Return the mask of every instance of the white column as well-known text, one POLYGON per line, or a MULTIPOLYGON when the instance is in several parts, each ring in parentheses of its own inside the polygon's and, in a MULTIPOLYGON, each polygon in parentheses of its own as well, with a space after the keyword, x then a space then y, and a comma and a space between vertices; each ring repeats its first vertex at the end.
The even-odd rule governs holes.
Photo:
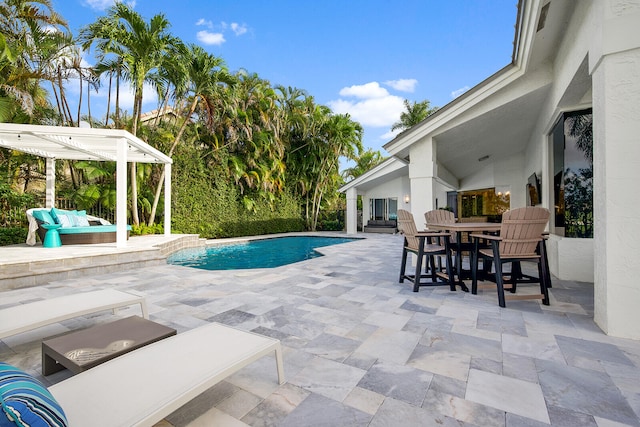
POLYGON ((116 247, 126 247, 127 210, 127 157, 128 145, 126 139, 118 139, 117 144, 116 187, 117 194, 116 197, 116 247))
POLYGON ((50 208, 55 207, 55 158, 46 158, 46 180, 45 203, 45 207, 50 208))
POLYGON ((409 175, 411 191, 410 198, 411 211, 414 216, 418 230, 425 229, 424 212, 435 209, 436 179, 435 173, 436 169, 436 144, 432 138, 427 138, 411 146, 410 156, 409 175))
POLYGON ((347 189, 346 196, 346 201, 347 205, 345 222, 346 220, 346 230, 347 234, 357 234, 357 189, 354 187, 347 189))
POLYGON ((171 177, 172 165, 168 162, 165 166, 165 179, 164 186, 165 190, 164 207, 164 236, 171 236, 171 177))
POLYGON ((636 266, 640 253, 637 236, 640 236, 640 199, 634 193, 635 183, 640 182, 640 145, 637 141, 640 134, 640 34, 637 29, 640 7, 613 7, 620 2, 609 0, 596 3, 595 20, 599 25, 595 28, 594 41, 589 54, 593 93, 594 167, 594 299, 595 307, 594 320, 609 335, 640 340, 640 285, 637 279, 636 266))

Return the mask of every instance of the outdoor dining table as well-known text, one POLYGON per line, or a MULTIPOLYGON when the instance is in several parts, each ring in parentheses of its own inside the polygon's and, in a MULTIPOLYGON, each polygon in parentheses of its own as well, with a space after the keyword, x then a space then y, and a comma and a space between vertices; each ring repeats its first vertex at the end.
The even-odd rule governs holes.
POLYGON ((471 252, 473 249, 473 244, 471 241, 467 242, 463 242, 462 233, 496 233, 500 231, 501 227, 501 223, 479 222, 458 222, 454 223, 427 223, 428 230, 439 231, 444 231, 452 233, 456 232, 456 239, 452 246, 455 252, 455 270, 459 280, 461 288, 468 293, 468 288, 462 280, 471 278, 471 270, 463 270, 462 265, 462 252, 471 252))

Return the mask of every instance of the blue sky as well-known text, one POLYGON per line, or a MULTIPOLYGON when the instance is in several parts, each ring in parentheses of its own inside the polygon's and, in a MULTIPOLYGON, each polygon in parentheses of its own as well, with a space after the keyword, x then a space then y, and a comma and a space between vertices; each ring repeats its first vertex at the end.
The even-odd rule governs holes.
MULTIPOLYGON (((336 113, 348 113, 364 127, 363 145, 377 150, 391 139, 390 128, 403 110, 402 100, 418 101, 429 100, 432 106, 442 106, 508 64, 511 59, 517 0, 461 0, 453 1, 431 0, 269 0, 222 1, 200 0, 138 0, 130 4, 147 20, 156 14, 163 13, 171 23, 171 32, 187 43, 197 43, 224 60, 231 72, 243 68, 275 84, 302 88, 319 103, 328 106, 336 113)), ((74 36, 79 28, 103 16, 113 0, 52 0, 53 8, 67 19, 74 36)), ((153 91, 145 91, 145 111, 156 107, 153 91)), ((92 114, 99 114, 95 100, 106 97, 104 88, 99 95, 92 94, 92 114)), ((84 57, 90 65, 95 62, 89 53, 84 57)))

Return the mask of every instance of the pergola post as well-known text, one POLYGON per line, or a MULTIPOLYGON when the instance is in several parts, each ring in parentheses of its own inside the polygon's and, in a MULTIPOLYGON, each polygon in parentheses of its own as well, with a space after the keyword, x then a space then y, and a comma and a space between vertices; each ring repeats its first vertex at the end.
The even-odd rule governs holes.
POLYGON ((45 202, 45 208, 51 208, 55 207, 55 158, 46 157, 46 179, 45 202))
POLYGON ((116 247, 125 247, 127 239, 126 232, 127 234, 127 155, 128 145, 126 139, 122 138, 117 140, 116 180, 116 247))
POLYGON ((357 234, 357 188, 349 188, 346 193, 346 201, 347 205, 346 214, 346 230, 347 234, 357 234))
POLYGON ((171 234, 171 176, 172 166, 169 162, 164 165, 165 169, 165 180, 164 185, 165 189, 164 208, 164 236, 170 236, 171 234))

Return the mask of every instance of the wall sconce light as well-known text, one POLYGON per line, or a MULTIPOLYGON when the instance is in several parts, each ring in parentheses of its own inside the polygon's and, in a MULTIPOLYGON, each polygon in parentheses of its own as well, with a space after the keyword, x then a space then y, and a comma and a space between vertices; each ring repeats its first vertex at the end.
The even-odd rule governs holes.
POLYGON ((409 203, 410 199, 410 197, 408 194, 404 196, 404 201, 405 203, 409 203))

